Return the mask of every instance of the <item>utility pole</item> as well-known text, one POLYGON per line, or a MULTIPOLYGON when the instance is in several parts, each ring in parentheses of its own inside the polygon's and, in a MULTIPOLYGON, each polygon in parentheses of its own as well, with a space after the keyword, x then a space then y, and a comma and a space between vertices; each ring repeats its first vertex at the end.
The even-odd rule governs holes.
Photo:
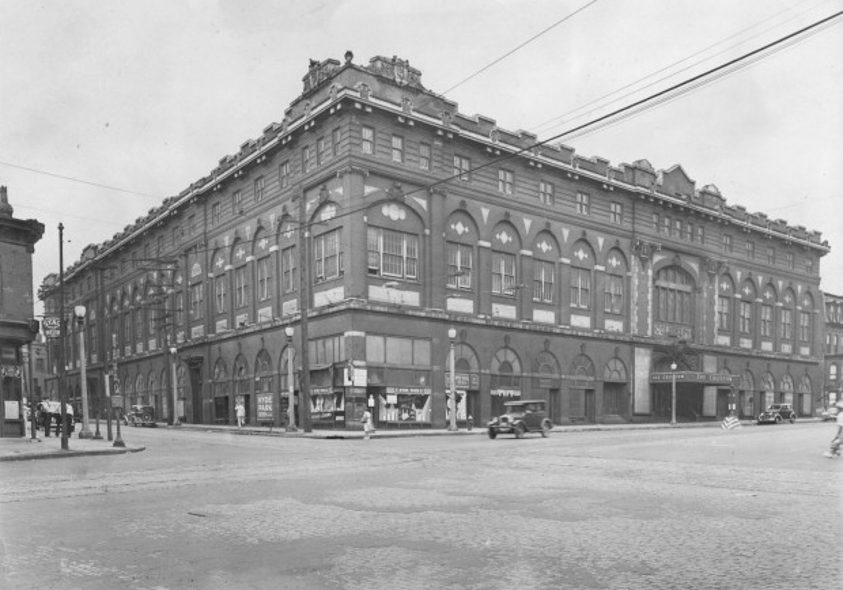
POLYGON ((61 433, 61 450, 68 450, 68 440, 69 434, 67 426, 67 394, 65 380, 66 382, 66 355, 65 350, 67 333, 66 332, 65 303, 63 260, 63 233, 64 227, 61 221, 58 226, 59 234, 59 300, 60 337, 59 372, 59 385, 61 433))

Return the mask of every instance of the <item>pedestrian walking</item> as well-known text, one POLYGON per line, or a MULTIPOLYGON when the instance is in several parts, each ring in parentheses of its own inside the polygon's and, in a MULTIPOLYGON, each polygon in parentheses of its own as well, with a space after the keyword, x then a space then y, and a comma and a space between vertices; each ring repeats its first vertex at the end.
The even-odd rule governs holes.
POLYGON ((371 436, 375 431, 371 412, 367 409, 365 409, 361 419, 363 425, 364 435, 364 439, 369 440, 371 436))
POLYGON ((238 423, 238 427, 241 428, 243 427, 245 418, 245 408, 242 402, 238 401, 235 407, 235 411, 238 423))
POLYGON ((836 433, 830 444, 829 450, 824 453, 825 457, 830 458, 839 457, 840 455, 841 440, 843 440, 843 401, 839 401, 833 408, 836 409, 836 433))

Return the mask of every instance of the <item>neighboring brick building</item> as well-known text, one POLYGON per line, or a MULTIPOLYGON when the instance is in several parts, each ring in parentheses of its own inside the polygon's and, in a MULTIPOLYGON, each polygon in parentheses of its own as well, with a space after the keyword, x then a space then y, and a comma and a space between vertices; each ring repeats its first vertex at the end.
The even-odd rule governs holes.
POLYGON ((25 435, 23 404, 24 376, 22 347, 33 340, 38 330, 34 317, 32 286, 32 268, 31 259, 35 244, 43 236, 44 225, 34 219, 22 220, 13 218, 13 209, 8 201, 7 188, 0 185, 0 437, 18 437, 25 435))
POLYGON ((826 407, 843 398, 843 341, 843 296, 829 294, 823 292, 825 345, 824 356, 824 399, 819 400, 818 407, 826 407))
MULTIPOLYGON (((449 363, 449 329, 454 328, 459 421, 469 413, 481 424, 510 397, 547 398, 554 423, 667 420, 671 412, 671 375, 677 379, 679 421, 717 419, 728 413, 731 392, 743 417, 774 401, 791 401, 801 416, 812 414, 821 385, 820 258, 830 250, 819 234, 730 205, 712 184, 698 189, 680 165, 658 172, 645 160, 614 166, 602 158, 585 158, 564 145, 535 146, 534 134, 501 130, 491 118, 459 114, 456 104, 423 88, 420 72, 401 59, 376 57, 363 67, 346 60, 311 61, 301 94, 275 123, 181 193, 153 209, 106 242, 89 246, 65 275, 71 303, 84 303, 90 311, 86 327, 93 397, 102 396, 102 370, 116 364, 120 391, 171 416, 174 396, 188 422, 233 422, 235 398, 243 397, 250 421, 283 423, 288 382, 286 327, 293 327, 292 350, 301 351, 300 292, 306 290, 311 415, 315 426, 352 427, 364 404, 371 404, 379 426, 445 426, 449 363), (170 361, 176 361, 174 395, 170 361)), ((41 288, 48 310, 55 308, 56 278, 51 274, 41 288)), ((78 363, 75 334, 68 337, 71 381, 78 363)), ((297 373, 304 355, 294 354, 297 373)))

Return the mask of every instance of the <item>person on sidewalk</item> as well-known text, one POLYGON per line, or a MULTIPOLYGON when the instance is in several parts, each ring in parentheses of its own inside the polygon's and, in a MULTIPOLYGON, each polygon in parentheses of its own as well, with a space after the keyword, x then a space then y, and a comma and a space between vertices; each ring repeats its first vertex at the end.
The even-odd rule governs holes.
POLYGON ((824 453, 825 457, 830 458, 839 457, 841 453, 840 452, 841 440, 843 440, 843 401, 839 401, 833 408, 836 409, 836 433, 830 444, 829 450, 824 453))
POLYGON ((365 409, 361 419, 363 425, 364 435, 364 440, 369 440, 371 436, 375 431, 373 423, 373 418, 371 412, 367 409, 365 409))
POLYGON ((243 428, 245 417, 245 408, 242 402, 238 401, 235 407, 235 411, 239 428, 243 428))

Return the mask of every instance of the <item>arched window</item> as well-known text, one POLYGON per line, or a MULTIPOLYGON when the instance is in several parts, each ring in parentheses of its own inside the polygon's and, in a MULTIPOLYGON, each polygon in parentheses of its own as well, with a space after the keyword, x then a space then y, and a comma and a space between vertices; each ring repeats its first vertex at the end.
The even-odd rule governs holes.
POLYGON ((585 240, 579 240, 572 246, 572 258, 570 272, 570 306, 576 310, 590 311, 592 307, 592 275, 594 264, 594 252, 590 245, 585 240))
MULTIPOLYGON (((232 248, 232 262, 234 266, 234 290, 233 294, 234 300, 234 309, 239 313, 248 312, 251 299, 250 289, 251 283, 246 249, 241 242, 235 242, 232 248)), ((248 321, 248 314, 246 318, 248 321)))
POLYGON ((794 387, 794 383, 793 379, 790 374, 785 374, 782 378, 780 386, 781 392, 781 403, 793 404, 794 387))
POLYGON ((514 298, 518 291, 519 276, 518 269, 518 254, 521 242, 520 237, 514 228, 509 223, 501 222, 493 231, 492 251, 491 255, 492 293, 514 298))
POLYGON ((751 280, 746 280, 741 289, 739 305, 739 331, 744 336, 753 334, 753 317, 752 310, 754 301, 756 297, 756 292, 755 287, 751 280))
POLYGON ((258 393, 271 394, 273 390, 273 378, 271 358, 265 350, 261 350, 258 354, 255 366, 255 378, 258 384, 258 393))
POLYGON ((810 349, 810 345, 813 337, 813 327, 814 305, 813 298, 810 293, 806 293, 803 297, 801 309, 799 312, 799 340, 802 346, 810 349))
POLYGON ((836 383, 838 376, 838 369, 837 365, 832 363, 829 367, 828 379, 830 383, 836 383))
POLYGON ((475 249, 478 236, 476 225, 471 217, 462 212, 458 212, 449 217, 446 233, 446 244, 448 268, 448 272, 445 283, 451 289, 471 290, 474 284, 475 256, 475 249))
POLYGON ((214 311, 217 316, 223 316, 228 313, 229 309, 228 290, 228 276, 227 271, 229 267, 224 249, 219 249, 214 254, 211 260, 213 274, 214 306, 214 311))
POLYGON ((551 304, 555 301, 556 283, 556 266, 559 255, 558 245, 551 234, 543 231, 537 236, 533 246, 534 257, 533 266, 533 301, 547 304, 551 304))
POLYGON ((259 315, 258 321, 267 321, 272 319, 272 312, 271 308, 265 309, 270 303, 274 294, 273 267, 270 249, 270 242, 265 231, 258 229, 255 234, 253 242, 253 251, 256 261, 256 296, 259 307, 259 311, 264 310, 259 315))
POLYGON ((604 289, 604 312, 608 314, 617 315, 622 315, 625 311, 625 279, 627 271, 627 263, 626 258, 621 251, 615 248, 611 250, 607 259, 606 268, 607 274, 604 289))
POLYGON ((491 368, 491 385, 492 389, 519 389, 520 385, 521 367, 520 360, 514 351, 508 348, 505 348, 498 351, 492 361, 491 368))
POLYGON ((785 291, 783 299, 782 306, 779 311, 779 323, 780 331, 779 335, 782 341, 782 352, 791 352, 790 346, 790 342, 793 338, 793 316, 794 312, 795 298, 792 290, 789 289, 785 291))

